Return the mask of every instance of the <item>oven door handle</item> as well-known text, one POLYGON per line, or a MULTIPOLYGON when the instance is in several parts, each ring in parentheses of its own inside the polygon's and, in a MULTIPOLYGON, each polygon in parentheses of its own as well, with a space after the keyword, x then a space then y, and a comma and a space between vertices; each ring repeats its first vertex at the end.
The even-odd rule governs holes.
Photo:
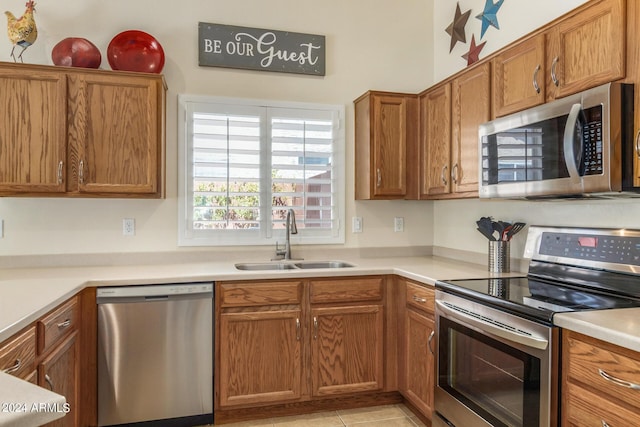
POLYGON ((539 338, 513 331, 501 327, 450 308, 441 301, 436 300, 437 307, 445 313, 451 316, 469 324, 479 329, 484 332, 495 335, 495 336, 533 348, 541 350, 546 350, 549 343, 547 339, 539 338))

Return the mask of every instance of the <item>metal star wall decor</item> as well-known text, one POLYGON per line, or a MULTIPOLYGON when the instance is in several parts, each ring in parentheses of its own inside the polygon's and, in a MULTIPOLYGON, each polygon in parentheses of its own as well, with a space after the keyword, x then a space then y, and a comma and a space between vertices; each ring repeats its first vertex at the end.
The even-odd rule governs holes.
POLYGON ((447 27, 445 31, 451 36, 450 49, 450 54, 458 41, 466 43, 465 27, 469 17, 471 10, 469 10, 462 14, 460 8, 459 3, 457 3, 455 14, 454 18, 451 24, 447 27))
POLYGON ((499 30, 499 26, 497 18, 497 13, 505 0, 499 0, 495 3, 493 3, 493 0, 486 0, 483 12, 475 17, 482 21, 481 35, 480 38, 482 39, 489 26, 492 26, 499 30))
POLYGON ((461 57, 467 60, 467 66, 471 65, 479 60, 479 55, 481 51, 484 47, 487 41, 481 43, 481 44, 476 46, 475 35, 472 35, 470 50, 461 57))

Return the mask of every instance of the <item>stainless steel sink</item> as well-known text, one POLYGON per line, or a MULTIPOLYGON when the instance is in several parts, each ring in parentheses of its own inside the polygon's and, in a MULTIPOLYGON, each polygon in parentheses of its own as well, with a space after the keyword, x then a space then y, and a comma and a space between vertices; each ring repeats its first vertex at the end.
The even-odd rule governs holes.
POLYGON ((341 261, 309 261, 307 262, 302 262, 294 264, 299 268, 304 269, 308 269, 329 268, 345 268, 354 267, 354 265, 341 261))
POLYGON ((343 261, 304 261, 302 262, 282 262, 260 263, 239 263, 235 264, 235 268, 239 270, 252 271, 259 271, 264 270, 268 271, 279 270, 311 269, 319 269, 328 268, 332 269, 339 268, 345 268, 354 267, 354 265, 343 261))
POLYGON ((259 271, 260 270, 287 270, 298 269, 295 265, 291 263, 237 263, 235 265, 236 269, 241 270, 259 271))

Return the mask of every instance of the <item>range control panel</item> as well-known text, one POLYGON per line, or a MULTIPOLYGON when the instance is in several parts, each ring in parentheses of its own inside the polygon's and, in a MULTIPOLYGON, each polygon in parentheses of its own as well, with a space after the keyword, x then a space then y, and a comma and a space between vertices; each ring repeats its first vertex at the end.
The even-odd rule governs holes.
POLYGON ((580 234, 557 232, 543 232, 539 249, 540 254, 574 259, 589 260, 600 262, 640 266, 640 236, 603 235, 599 234, 580 234))

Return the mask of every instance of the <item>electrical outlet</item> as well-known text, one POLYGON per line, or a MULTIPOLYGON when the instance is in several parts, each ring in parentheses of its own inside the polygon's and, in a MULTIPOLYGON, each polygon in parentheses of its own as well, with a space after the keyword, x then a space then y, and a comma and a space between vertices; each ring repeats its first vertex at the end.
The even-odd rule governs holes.
POLYGON ((403 232, 404 230, 404 218, 402 217, 394 217, 394 231, 397 232, 403 232))
POLYGON ((123 228, 122 230, 123 236, 134 236, 135 234, 135 219, 131 218, 124 218, 123 221, 123 228))
POLYGON ((362 233, 363 227, 362 217, 352 217, 352 232, 355 233, 362 233))

